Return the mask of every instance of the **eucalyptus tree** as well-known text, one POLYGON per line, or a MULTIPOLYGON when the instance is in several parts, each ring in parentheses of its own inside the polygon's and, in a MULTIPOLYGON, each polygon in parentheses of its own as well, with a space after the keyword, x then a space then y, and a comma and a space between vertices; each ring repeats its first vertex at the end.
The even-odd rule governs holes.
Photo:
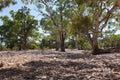
POLYGON ((91 17, 92 21, 92 28, 88 30, 90 31, 88 33, 89 40, 92 46, 93 50, 93 54, 97 54, 97 53, 101 52, 98 46, 98 39, 100 32, 101 34, 103 30, 107 25, 109 21, 110 23, 110 19, 115 18, 114 15, 116 15, 115 12, 116 14, 115 10, 116 11, 119 9, 120 5, 120 0, 97 0, 91 1, 93 0, 86 1, 88 0, 75 0, 79 8, 81 5, 81 4, 85 4, 86 5, 85 12, 84 14, 91 17))
POLYGON ((66 36, 66 34, 65 29, 67 25, 66 26, 67 22, 69 13, 70 15, 70 10, 72 7, 71 8, 72 4, 70 2, 72 1, 70 0, 37 0, 35 1, 31 0, 24 0, 23 2, 27 3, 27 1, 29 2, 32 1, 35 3, 38 9, 38 13, 39 12, 42 14, 43 18, 46 18, 50 20, 54 27, 57 31, 60 41, 60 47, 61 51, 63 51, 64 53, 65 49, 64 43, 66 36))

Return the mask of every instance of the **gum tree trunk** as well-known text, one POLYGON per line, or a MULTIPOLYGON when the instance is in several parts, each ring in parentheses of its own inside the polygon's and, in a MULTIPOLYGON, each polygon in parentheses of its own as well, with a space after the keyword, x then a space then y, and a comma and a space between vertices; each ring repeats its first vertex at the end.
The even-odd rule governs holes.
POLYGON ((60 50, 61 52, 65 52, 65 46, 64 42, 65 40, 64 36, 63 31, 62 29, 59 30, 60 40, 60 50))
POLYGON ((65 40, 62 32, 61 37, 61 42, 60 49, 61 47, 61 52, 65 52, 65 47, 64 40, 65 40))

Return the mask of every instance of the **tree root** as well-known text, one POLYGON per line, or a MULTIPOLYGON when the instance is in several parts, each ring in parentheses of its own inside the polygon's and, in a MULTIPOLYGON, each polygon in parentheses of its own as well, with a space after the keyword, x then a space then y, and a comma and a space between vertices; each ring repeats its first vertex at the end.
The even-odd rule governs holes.
POLYGON ((95 51, 92 51, 93 56, 94 55, 97 55, 102 54, 111 53, 111 50, 107 49, 106 50, 104 49, 99 49, 95 51))

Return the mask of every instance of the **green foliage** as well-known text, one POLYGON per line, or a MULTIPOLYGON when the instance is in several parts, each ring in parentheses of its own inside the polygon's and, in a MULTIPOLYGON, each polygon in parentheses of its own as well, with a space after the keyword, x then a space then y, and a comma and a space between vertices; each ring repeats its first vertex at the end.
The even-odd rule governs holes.
POLYGON ((46 35, 48 36, 44 36, 40 41, 40 48, 43 49, 49 49, 56 48, 57 43, 55 38, 54 37, 56 36, 52 35, 46 35))
POLYGON ((85 43, 84 41, 83 48, 83 49, 88 50, 92 49, 92 48, 89 42, 87 40, 85 43))
POLYGON ((2 45, 0 45, 0 46, 0 51, 6 51, 10 49, 6 48, 6 46, 2 45))
POLYGON ((73 49, 73 47, 74 46, 70 45, 69 44, 68 49, 73 49))
POLYGON ((34 43, 32 43, 29 45, 29 49, 39 49, 38 45, 34 43))
POLYGON ((0 38, 1 38, 1 42, 4 42, 7 48, 13 49, 17 47, 20 49, 26 49, 27 47, 27 43, 31 37, 36 37, 39 35, 35 36, 34 34, 36 34, 38 30, 38 26, 36 25, 38 25, 38 21, 34 19, 34 16, 30 15, 30 9, 29 9, 26 7, 22 7, 22 8, 17 11, 18 12, 10 11, 10 12, 12 19, 10 19, 6 16, 1 17, 2 22, 3 20, 3 25, 0 26, 0 33, 1 37, 0 38))
POLYGON ((117 35, 113 34, 108 37, 106 37, 103 39, 104 47, 109 48, 107 47, 119 48, 120 46, 120 41, 119 43, 120 39, 120 35, 119 34, 117 35))
MULTIPOLYGON (((114 13, 115 9, 116 10, 113 6, 117 5, 118 8, 119 4, 119 0, 115 1, 117 0, 79 0, 25 0, 26 1, 22 0, 24 2, 28 4, 29 3, 34 3, 37 7, 39 9, 39 13, 41 13, 43 17, 40 24, 45 33, 49 33, 50 35, 42 39, 40 44, 41 48, 45 47, 49 47, 53 45, 52 41, 53 42, 58 43, 62 43, 62 36, 64 39, 74 37, 74 42, 73 40, 69 40, 67 44, 66 42, 66 47, 71 47, 71 48, 75 47, 75 42, 77 42, 79 47, 86 49, 91 49, 91 47, 96 49, 95 47, 98 42, 98 46, 101 47, 103 46, 103 43, 98 41, 98 37, 101 35, 102 37, 102 32, 105 27, 111 25, 109 26, 114 26, 119 25, 119 21, 117 17, 118 17, 119 11, 114 13), (85 38, 86 36, 87 35, 91 44, 91 46, 90 45, 86 40, 89 40, 85 38), (114 21, 115 20, 116 19, 115 23, 111 22, 114 21), (88 35, 90 34, 91 36, 88 35), (116 23, 117 21, 117 25, 116 23), (111 18, 111 21, 110 20, 111 18), (109 24, 110 23, 112 24, 109 24)), ((109 44, 107 41, 103 41, 105 42, 105 45, 111 45, 113 44, 109 44)), ((109 36, 106 40, 112 41, 109 36)), ((114 42, 115 46, 116 45, 119 44, 114 42)), ((58 46, 60 46, 59 44, 58 46)))
POLYGON ((112 47, 120 47, 120 35, 111 35, 110 38, 110 42, 112 47))
POLYGON ((104 46, 104 44, 101 39, 100 41, 99 39, 98 44, 100 48, 103 48, 104 46))
POLYGON ((14 50, 19 50, 18 47, 19 46, 15 46, 11 49, 14 50))
POLYGON ((90 29, 92 25, 92 21, 90 17, 88 16, 83 16, 74 14, 72 20, 72 25, 74 28, 72 30, 74 29, 75 32, 87 33, 89 29, 90 29))
POLYGON ((16 4, 16 1, 14 0, 0 0, 0 11, 4 8, 10 5, 10 4, 14 4, 12 5, 16 4))
POLYGON ((76 45, 74 37, 70 38, 66 43, 65 41, 66 48, 71 48, 69 49, 76 48, 76 47, 75 43, 76 45))
POLYGON ((79 6, 89 1, 87 0, 74 0, 75 3, 79 6))

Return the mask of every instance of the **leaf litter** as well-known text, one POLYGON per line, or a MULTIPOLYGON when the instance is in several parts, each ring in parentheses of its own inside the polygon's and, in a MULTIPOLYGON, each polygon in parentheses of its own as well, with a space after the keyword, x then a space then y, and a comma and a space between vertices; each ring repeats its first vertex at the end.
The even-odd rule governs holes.
POLYGON ((99 55, 94 55, 90 54, 90 51, 80 50, 71 50, 67 49, 66 52, 62 52, 51 50, 43 50, 45 51, 37 50, 18 51, 1 51, 0 54, 0 80, 120 80, 120 53, 103 54, 99 55))

